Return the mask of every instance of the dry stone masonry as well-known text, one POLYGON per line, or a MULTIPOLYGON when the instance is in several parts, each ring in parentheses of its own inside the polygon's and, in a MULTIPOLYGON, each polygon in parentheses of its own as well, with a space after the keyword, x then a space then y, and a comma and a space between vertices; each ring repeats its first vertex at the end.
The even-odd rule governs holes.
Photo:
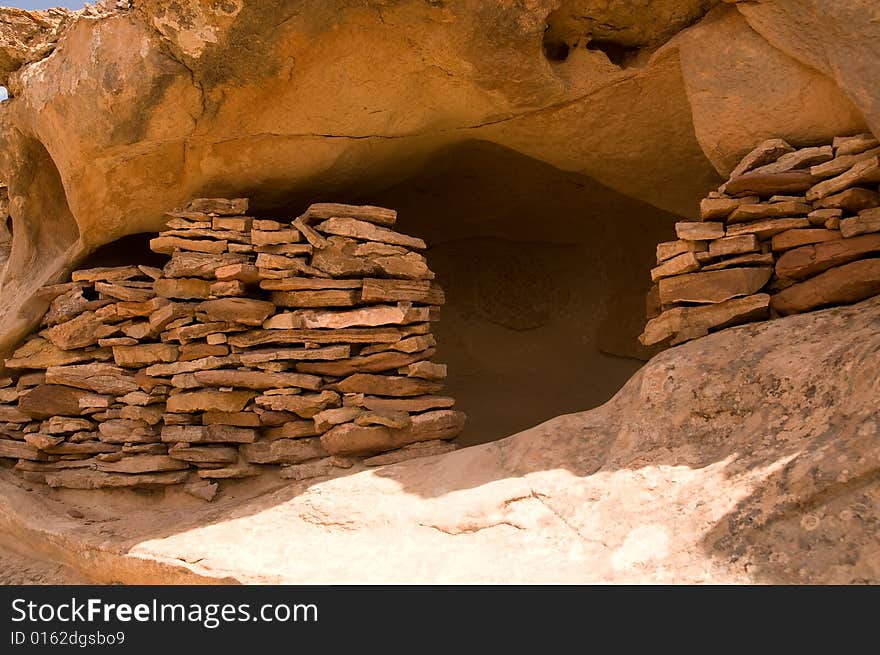
POLYGON ((832 144, 796 149, 780 138, 766 141, 750 152, 734 170, 727 182, 701 202, 699 221, 676 223, 677 240, 657 245, 657 267, 651 270, 653 285, 647 301, 648 322, 640 340, 644 345, 675 345, 727 326, 861 301, 880 293, 880 143, 871 133, 835 138, 832 144))
POLYGON ((41 296, 50 303, 41 325, 5 362, 7 375, 0 389, 0 457, 16 460, 14 470, 29 480, 67 488, 148 487, 183 484, 188 492, 210 500, 217 491, 217 480, 255 476, 275 465, 283 478, 299 480, 332 473, 356 464, 379 465, 454 449, 448 441, 459 434, 466 418, 442 392, 447 367, 431 361, 436 345, 430 326, 445 298, 422 254, 424 241, 394 231, 396 211, 375 207, 317 203, 292 222, 247 217, 248 199, 196 199, 184 210, 171 213, 165 230, 149 242, 152 250, 170 257, 163 269, 137 265, 74 271, 70 282, 44 287, 41 296))

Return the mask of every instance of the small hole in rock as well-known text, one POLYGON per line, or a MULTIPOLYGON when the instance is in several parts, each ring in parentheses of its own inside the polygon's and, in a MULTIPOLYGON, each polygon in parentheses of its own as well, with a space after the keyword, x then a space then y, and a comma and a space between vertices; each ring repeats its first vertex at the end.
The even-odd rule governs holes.
POLYGON ((628 46, 609 40, 594 39, 588 42, 586 46, 587 50, 601 51, 606 55, 611 63, 621 68, 625 67, 632 58, 638 51, 638 47, 628 46))
POLYGON ((566 43, 562 41, 544 41, 544 52, 546 57, 549 61, 560 62, 564 61, 568 58, 570 50, 570 46, 566 43))
POLYGON ((81 269, 100 267, 126 266, 133 263, 162 268, 169 259, 168 256, 153 252, 149 246, 150 240, 155 237, 157 233, 138 233, 125 236, 117 240, 99 247, 78 264, 76 268, 81 269))

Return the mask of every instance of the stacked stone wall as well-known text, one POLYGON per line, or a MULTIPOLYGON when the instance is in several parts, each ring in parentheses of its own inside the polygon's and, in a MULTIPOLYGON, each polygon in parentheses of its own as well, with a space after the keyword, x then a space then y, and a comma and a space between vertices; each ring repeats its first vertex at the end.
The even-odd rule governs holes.
POLYGON ((5 362, 7 377, 0 381, 0 452, 23 478, 52 486, 84 489, 178 485, 205 499, 214 498, 219 480, 256 476, 274 466, 283 478, 300 479, 331 474, 358 464, 377 465, 450 450, 466 419, 443 390, 446 366, 432 362, 436 344, 430 328, 445 297, 422 253, 424 241, 393 230, 397 212, 377 207, 318 203, 292 221, 248 217, 248 199, 196 199, 183 210, 170 213, 167 228, 149 242, 152 250, 170 257, 163 269, 140 264, 73 271, 70 282, 44 287, 42 297, 50 303, 38 329, 5 362))

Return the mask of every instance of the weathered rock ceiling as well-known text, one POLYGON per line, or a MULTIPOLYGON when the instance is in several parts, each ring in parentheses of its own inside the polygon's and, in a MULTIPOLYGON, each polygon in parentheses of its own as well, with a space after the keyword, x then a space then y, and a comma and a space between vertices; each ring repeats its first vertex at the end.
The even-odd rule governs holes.
POLYGON ((467 141, 489 141, 564 170, 587 176, 619 192, 679 214, 691 214, 700 198, 756 140, 770 134, 803 143, 880 125, 880 88, 869 83, 880 67, 880 21, 869 19, 880 11, 871 0, 771 0, 743 3, 684 0, 625 2, 614 0, 418 0, 352 1, 136 0, 131 7, 37 16, 37 31, 18 14, 3 13, 1 73, 13 97, 0 107, 0 175, 8 181, 14 227, 13 250, 4 274, 0 346, 17 338, 33 320, 32 291, 96 247, 130 233, 157 229, 164 211, 195 195, 250 195, 258 206, 276 206, 292 193, 312 192, 315 198, 366 196, 405 180, 439 149, 467 141))

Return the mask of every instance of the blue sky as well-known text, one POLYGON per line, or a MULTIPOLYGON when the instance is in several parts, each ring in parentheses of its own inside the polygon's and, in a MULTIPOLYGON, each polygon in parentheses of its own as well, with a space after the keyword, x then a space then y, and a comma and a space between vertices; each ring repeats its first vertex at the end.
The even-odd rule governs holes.
POLYGON ((45 9, 60 6, 78 10, 84 6, 85 0, 81 2, 68 0, 0 0, 0 6, 5 6, 14 7, 32 10, 37 9, 45 9))

